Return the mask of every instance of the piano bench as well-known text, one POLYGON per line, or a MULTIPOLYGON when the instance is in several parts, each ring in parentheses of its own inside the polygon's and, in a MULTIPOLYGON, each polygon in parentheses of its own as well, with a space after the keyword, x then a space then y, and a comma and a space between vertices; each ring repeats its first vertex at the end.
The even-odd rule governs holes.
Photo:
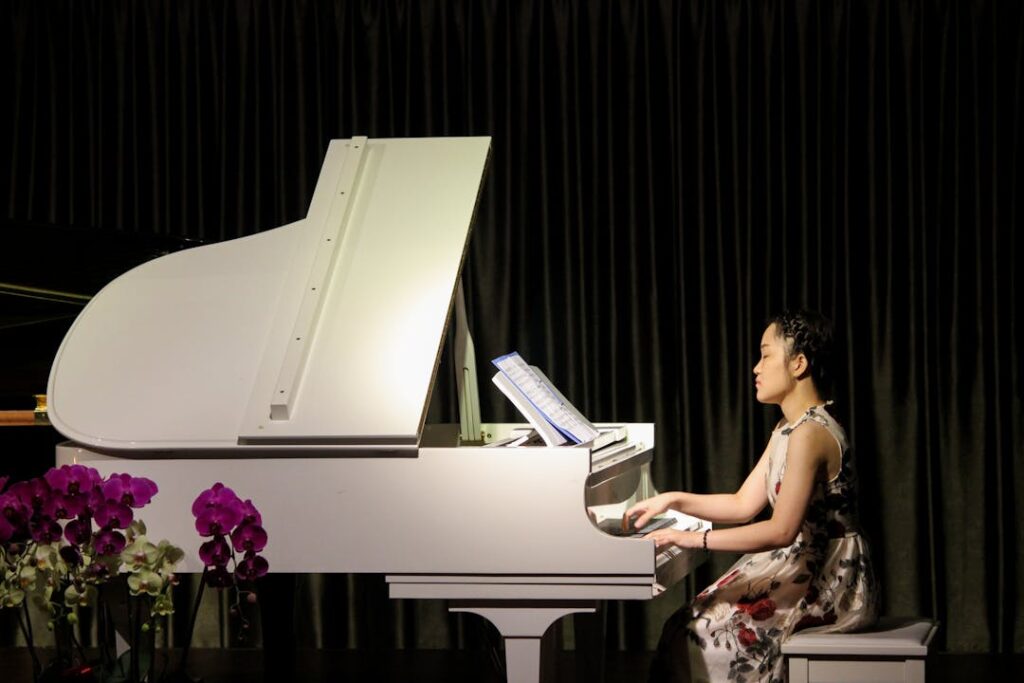
POLYGON ((916 618, 882 618, 871 630, 854 633, 797 633, 784 642, 781 649, 787 663, 789 683, 849 683, 858 682, 925 683, 925 661, 930 643, 938 627, 938 622, 916 618))

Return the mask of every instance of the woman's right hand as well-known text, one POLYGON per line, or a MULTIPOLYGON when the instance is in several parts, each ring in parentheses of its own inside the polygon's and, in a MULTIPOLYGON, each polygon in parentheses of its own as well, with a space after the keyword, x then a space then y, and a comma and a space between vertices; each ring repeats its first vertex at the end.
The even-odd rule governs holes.
POLYGON ((653 518, 671 508, 676 496, 670 491, 636 503, 623 514, 622 529, 627 532, 631 528, 640 529, 649 523, 653 518))

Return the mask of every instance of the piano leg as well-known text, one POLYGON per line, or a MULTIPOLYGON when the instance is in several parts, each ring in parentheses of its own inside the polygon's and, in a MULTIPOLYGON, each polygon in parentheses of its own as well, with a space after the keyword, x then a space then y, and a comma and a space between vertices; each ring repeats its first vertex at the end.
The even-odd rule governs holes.
POLYGON ((575 613, 594 613, 598 607, 596 601, 570 602, 550 601, 528 602, 488 601, 452 601, 448 610, 454 612, 468 612, 477 614, 492 622, 504 638, 507 679, 508 683, 539 683, 541 667, 541 639, 550 626, 562 617, 575 613))

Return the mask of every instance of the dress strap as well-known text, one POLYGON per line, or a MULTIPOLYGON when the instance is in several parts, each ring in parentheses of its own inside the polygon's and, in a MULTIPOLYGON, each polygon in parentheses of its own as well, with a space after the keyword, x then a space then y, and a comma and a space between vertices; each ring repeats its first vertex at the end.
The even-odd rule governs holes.
POLYGON ((785 427, 781 430, 781 434, 788 435, 807 420, 811 419, 817 422, 831 431, 829 428, 828 419, 818 411, 832 404, 833 400, 827 400, 824 404, 818 405, 813 405, 806 410, 804 414, 791 425, 785 427))

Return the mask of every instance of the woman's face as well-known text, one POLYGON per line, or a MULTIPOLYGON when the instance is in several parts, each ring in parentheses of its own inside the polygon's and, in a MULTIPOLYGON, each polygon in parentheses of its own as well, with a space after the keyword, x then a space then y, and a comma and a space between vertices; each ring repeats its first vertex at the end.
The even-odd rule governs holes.
POLYGON ((768 404, 780 404, 782 400, 796 385, 796 379, 791 369, 791 362, 787 357, 787 345, 784 339, 777 333, 777 326, 773 323, 763 333, 760 344, 760 359, 753 369, 755 377, 756 398, 760 402, 768 404))

